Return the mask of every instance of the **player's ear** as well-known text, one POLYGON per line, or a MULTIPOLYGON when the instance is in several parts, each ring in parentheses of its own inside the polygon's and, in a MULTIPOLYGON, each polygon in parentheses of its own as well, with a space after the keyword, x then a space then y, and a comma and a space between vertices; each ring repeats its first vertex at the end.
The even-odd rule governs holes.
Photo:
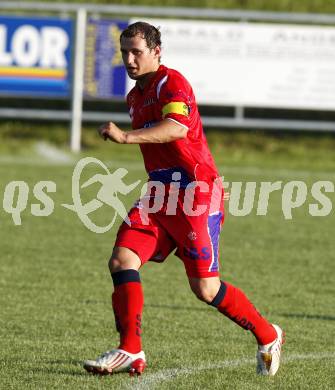
POLYGON ((160 58, 161 56, 161 48, 160 46, 156 46, 154 49, 154 53, 155 57, 160 58))

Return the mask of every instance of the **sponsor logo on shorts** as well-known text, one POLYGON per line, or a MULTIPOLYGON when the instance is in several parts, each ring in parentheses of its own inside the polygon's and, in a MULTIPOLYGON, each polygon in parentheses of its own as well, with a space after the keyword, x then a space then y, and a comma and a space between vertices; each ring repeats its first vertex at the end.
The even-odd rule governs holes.
POLYGON ((184 246, 183 251, 183 255, 188 258, 192 260, 210 260, 211 256, 211 251, 209 247, 195 248, 197 247, 190 247, 184 246))

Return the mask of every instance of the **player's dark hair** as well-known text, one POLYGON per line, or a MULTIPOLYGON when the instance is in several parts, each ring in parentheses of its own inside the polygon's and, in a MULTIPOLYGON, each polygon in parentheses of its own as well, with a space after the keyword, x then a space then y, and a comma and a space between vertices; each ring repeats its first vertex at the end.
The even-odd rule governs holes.
POLYGON ((161 46, 161 34, 158 28, 148 23, 139 21, 134 23, 130 25, 121 33, 120 38, 120 42, 122 38, 132 38, 138 35, 142 36, 145 40, 148 47, 151 50, 158 46, 161 46))

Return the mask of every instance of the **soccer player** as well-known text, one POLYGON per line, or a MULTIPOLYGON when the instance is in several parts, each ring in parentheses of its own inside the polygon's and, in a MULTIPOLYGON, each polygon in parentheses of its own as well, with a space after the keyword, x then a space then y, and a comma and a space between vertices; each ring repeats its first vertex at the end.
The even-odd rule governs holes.
POLYGON ((111 122, 100 127, 99 132, 102 138, 121 144, 139 144, 149 178, 149 194, 138 202, 128 213, 130 224, 123 222, 119 229, 109 266, 114 286, 112 303, 117 329, 120 334, 120 343, 118 347, 103 354, 95 360, 84 361, 84 369, 95 374, 110 374, 123 371, 141 375, 146 365, 146 361, 141 342, 141 323, 143 304, 143 294, 139 271, 140 267, 150 260, 161 262, 173 251, 183 261, 191 289, 198 298, 210 305, 244 329, 252 332, 257 342, 257 373, 264 375, 274 375, 279 367, 283 333, 279 326, 271 324, 259 313, 241 290, 219 278, 219 236, 224 217, 223 212, 223 193, 222 184, 207 144, 193 91, 187 80, 177 71, 160 64, 161 50, 161 35, 159 30, 148 23, 138 22, 127 27, 120 36, 122 57, 129 77, 137 82, 135 86, 129 93, 127 99, 133 130, 125 132, 111 122), (149 210, 159 196, 164 198, 161 208, 156 212, 147 213, 144 219, 143 209, 149 210), (158 196, 150 182, 162 183, 163 191, 158 196))

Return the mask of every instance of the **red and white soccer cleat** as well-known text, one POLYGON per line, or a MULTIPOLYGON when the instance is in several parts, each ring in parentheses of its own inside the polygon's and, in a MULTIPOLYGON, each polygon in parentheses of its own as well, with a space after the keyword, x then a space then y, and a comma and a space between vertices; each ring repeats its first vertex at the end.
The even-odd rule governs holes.
POLYGON ((99 357, 95 360, 88 360, 84 362, 83 366, 85 370, 91 373, 101 375, 110 375, 115 373, 124 372, 129 372, 130 375, 141 375, 145 369, 146 365, 145 355, 143 351, 136 354, 130 353, 121 349, 113 349, 115 350, 108 351, 104 353, 99 357))
POLYGON ((265 345, 259 345, 256 357, 257 359, 257 369, 256 367, 257 374, 264 375, 274 376, 279 369, 281 353, 281 348, 284 341, 284 333, 281 328, 277 325, 272 324, 277 333, 277 338, 272 343, 265 345))

